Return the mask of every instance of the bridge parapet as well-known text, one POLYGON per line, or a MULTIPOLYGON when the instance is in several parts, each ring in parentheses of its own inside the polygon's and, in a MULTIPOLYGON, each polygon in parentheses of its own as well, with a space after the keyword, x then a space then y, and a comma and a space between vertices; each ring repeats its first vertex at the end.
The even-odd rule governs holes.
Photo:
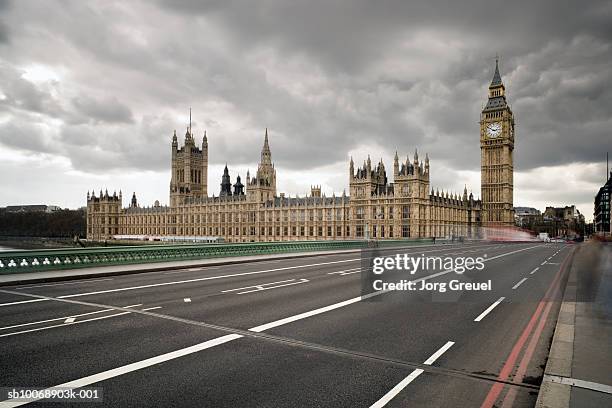
MULTIPOLYGON (((52 270, 86 268, 106 266, 151 263, 230 257, 266 255, 289 253, 346 250, 367 248, 373 241, 355 240, 345 241, 306 241, 249 243, 231 244, 157 245, 80 248, 10 251, 0 252, 0 274, 19 273, 52 270)), ((392 240, 376 241, 376 245, 382 247, 402 246, 417 243, 431 242, 431 239, 409 239, 407 240, 392 240)))

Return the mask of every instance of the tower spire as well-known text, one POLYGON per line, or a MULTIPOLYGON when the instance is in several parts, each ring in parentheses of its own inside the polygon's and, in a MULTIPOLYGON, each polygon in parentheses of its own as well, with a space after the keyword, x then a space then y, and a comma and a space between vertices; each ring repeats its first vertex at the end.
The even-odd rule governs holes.
POLYGON ((493 77, 490 86, 498 86, 502 84, 501 76, 499 70, 499 57, 500 56, 496 55, 495 60, 495 69, 493 77))

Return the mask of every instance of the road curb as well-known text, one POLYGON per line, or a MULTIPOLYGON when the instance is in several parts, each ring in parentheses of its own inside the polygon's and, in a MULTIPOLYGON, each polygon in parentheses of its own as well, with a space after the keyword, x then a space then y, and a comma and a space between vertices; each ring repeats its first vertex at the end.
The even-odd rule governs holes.
POLYGON ((554 382, 552 377, 564 377, 571 378, 574 345, 576 298, 577 280, 576 269, 570 264, 570 270, 564 293, 546 366, 542 383, 540 389, 536 404, 536 408, 567 408, 570 404, 571 385, 554 382))

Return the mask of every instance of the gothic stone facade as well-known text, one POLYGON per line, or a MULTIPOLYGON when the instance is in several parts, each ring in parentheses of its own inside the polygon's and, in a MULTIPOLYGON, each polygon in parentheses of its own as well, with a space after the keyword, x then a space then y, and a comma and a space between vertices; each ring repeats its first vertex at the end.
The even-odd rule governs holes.
POLYGON ((238 177, 233 187, 226 166, 219 196, 207 196, 208 141, 205 133, 199 149, 189 128, 185 135, 184 146, 179 149, 176 132, 172 139, 172 169, 169 206, 139 207, 134 194, 129 208, 122 208, 122 195, 103 193, 87 195, 87 238, 93 240, 106 240, 116 238, 155 238, 195 240, 220 238, 227 242, 365 239, 395 239, 425 237, 476 236, 481 225, 511 225, 513 221, 512 208, 512 154, 514 139, 514 119, 507 103, 497 64, 490 88, 488 103, 481 115, 481 169, 483 200, 476 200, 466 187, 461 195, 435 191, 430 184, 430 164, 428 155, 421 161, 416 150, 412 160, 401 161, 396 153, 393 166, 393 183, 389 182, 383 161, 373 165, 369 157, 356 169, 352 157, 349 166, 350 197, 346 195, 326 197, 318 186, 314 186, 307 197, 288 197, 276 191, 276 172, 272 159, 267 129, 257 171, 253 179, 248 172, 245 186, 238 177))

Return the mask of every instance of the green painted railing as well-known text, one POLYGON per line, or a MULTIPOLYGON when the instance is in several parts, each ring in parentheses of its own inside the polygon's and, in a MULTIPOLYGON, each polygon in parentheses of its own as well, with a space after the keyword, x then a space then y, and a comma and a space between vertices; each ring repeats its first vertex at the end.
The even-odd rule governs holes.
POLYGON ((408 240, 360 241, 309 241, 218 244, 168 245, 155 245, 81 248, 7 251, 0 252, 0 274, 93 267, 192 260, 214 258, 277 254, 283 253, 359 249, 373 246, 386 247, 409 245, 416 243, 432 242, 430 239, 412 239, 408 240))

